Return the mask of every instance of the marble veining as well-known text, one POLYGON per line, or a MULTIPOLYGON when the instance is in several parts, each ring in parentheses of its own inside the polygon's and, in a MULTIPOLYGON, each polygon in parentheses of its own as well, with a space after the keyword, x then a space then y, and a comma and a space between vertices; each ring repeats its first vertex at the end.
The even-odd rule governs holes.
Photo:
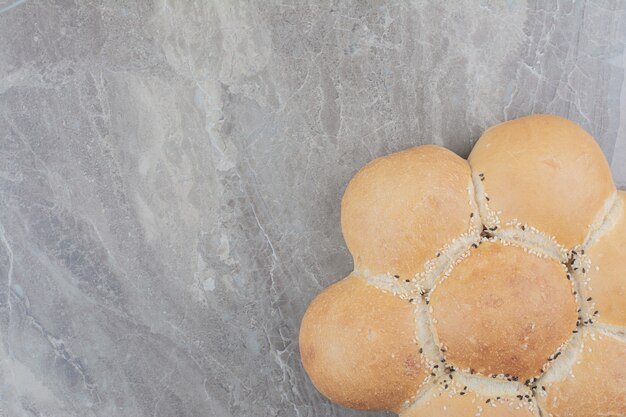
POLYGON ((387 414, 356 412, 331 404, 314 389, 299 363, 298 327, 308 302, 323 288, 347 274, 353 267, 339 228, 340 197, 350 177, 370 159, 415 145, 435 142, 465 157, 482 130, 495 123, 529 113, 552 112, 579 122, 595 136, 611 164, 618 185, 626 188, 626 91, 624 87, 626 3, 618 0, 576 1, 252 1, 234 0, 46 1, 0 0, 0 401, 0 417, 179 416, 371 416, 387 414))

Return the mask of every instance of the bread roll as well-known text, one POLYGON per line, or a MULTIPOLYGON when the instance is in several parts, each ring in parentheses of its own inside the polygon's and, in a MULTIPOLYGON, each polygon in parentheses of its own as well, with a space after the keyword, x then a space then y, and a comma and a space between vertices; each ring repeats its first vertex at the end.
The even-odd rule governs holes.
POLYGON ((430 145, 406 150, 371 161, 350 181, 342 201, 341 223, 346 243, 354 259, 354 272, 321 293, 310 305, 301 323, 300 350, 303 366, 317 389, 332 400, 351 408, 395 411, 403 417, 465 416, 562 417, 626 416, 626 193, 617 194, 606 161, 592 137, 576 124, 554 115, 533 115, 492 127, 479 139, 467 162, 443 148, 430 145))
POLYGON ((570 283, 566 278, 566 272, 560 263, 553 259, 544 259, 526 252, 522 248, 487 242, 474 249, 435 289, 431 297, 432 315, 436 321, 435 330, 440 342, 445 346, 447 359, 462 369, 472 370, 483 375, 506 374, 518 377, 523 380, 540 374, 540 370, 549 357, 570 338, 577 321, 577 308, 570 283))
POLYGON ((303 364, 317 389, 335 402, 351 408, 378 410, 398 410, 402 404, 416 394, 420 385, 428 374, 420 362, 420 348, 415 339, 415 319, 413 305, 393 295, 379 290, 361 278, 351 275, 329 287, 312 302, 303 319, 300 335, 300 350, 303 364))
POLYGON ((444 148, 429 145, 411 149, 374 160, 357 173, 348 185, 342 200, 341 213, 342 230, 348 247, 354 258, 355 269, 374 275, 390 272, 405 277, 411 277, 421 270, 425 261, 434 256, 443 245, 468 230, 472 208, 469 202, 468 186, 471 181, 470 168, 466 161, 444 148))
POLYGON ((534 226, 567 247, 583 243, 590 227, 602 212, 602 208, 615 191, 609 166, 600 148, 591 136, 575 123, 554 115, 537 115, 506 122, 488 129, 478 141, 468 158, 474 173, 484 175, 484 189, 490 200, 489 205, 494 211, 501 211, 500 218, 502 223, 516 221, 534 226))

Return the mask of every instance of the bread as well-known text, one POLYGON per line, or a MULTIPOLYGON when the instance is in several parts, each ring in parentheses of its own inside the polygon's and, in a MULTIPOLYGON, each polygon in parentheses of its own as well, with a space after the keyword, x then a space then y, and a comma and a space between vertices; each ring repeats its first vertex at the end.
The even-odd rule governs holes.
POLYGON ((302 320, 299 343, 303 366, 317 389, 334 402, 356 409, 394 411, 403 417, 468 416, 566 416, 571 417, 626 416, 626 193, 616 191, 607 162, 592 137, 576 124, 554 115, 533 115, 498 125, 484 132, 467 161, 442 148, 430 145, 413 148, 374 160, 361 169, 349 183, 342 201, 341 223, 346 243, 354 259, 354 272, 325 290, 311 303, 302 320))

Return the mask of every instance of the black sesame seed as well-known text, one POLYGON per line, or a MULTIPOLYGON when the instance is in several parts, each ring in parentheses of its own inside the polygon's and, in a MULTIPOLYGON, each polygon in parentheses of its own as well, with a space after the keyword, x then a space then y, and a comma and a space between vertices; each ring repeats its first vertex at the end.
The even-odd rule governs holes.
POLYGON ((448 384, 445 384, 444 387, 444 389, 447 389, 448 388, 448 384))
POLYGON ((593 324, 593 320, 591 319, 589 319, 589 324, 593 324))
POLYGON ((578 333, 578 330, 573 330, 573 333, 578 333))
POLYGON ((440 366, 436 364, 432 367, 434 368, 438 368, 440 366))
POLYGON ((406 279, 405 282, 407 282, 407 283, 411 281, 408 279, 406 279))
POLYGON ((420 354, 423 353, 423 348, 420 348, 419 351, 420 354))
POLYGON ((410 298, 409 301, 409 303, 413 303, 414 299, 412 298, 410 298))
POLYGON ((441 359, 441 362, 444 363, 447 361, 445 359, 441 359))
POLYGON ((582 273, 585 274, 586 273, 586 269, 584 268, 582 268, 582 273))
POLYGON ((488 201, 490 201, 490 198, 487 196, 485 196, 485 199, 488 201))
POLYGON ((592 299, 592 297, 588 297, 586 301, 591 301, 592 299))
POLYGON ((545 386, 541 386, 542 390, 545 391, 546 391, 546 390, 545 386))
POLYGON ((487 399, 486 402, 487 404, 490 403, 490 399, 487 399))
POLYGON ((436 255, 436 257, 440 257, 441 255, 442 254, 438 252, 436 255))
POLYGON ((524 232, 526 229, 525 225, 522 225, 521 228, 524 232))
POLYGON ((481 181, 484 181, 484 177, 481 177, 481 181))
POLYGON ((599 311, 597 310, 595 310, 593 314, 594 315, 600 314, 599 313, 599 311))
POLYGON ((529 395, 527 394, 523 396, 526 398, 529 398, 529 395))
POLYGON ((460 392, 460 395, 465 395, 465 392, 460 392))
POLYGON ((500 400, 502 398, 498 396, 498 397, 495 398, 498 400, 500 400))
POLYGON ((473 212, 471 213, 470 214, 470 218, 473 218, 474 214, 473 212))
POLYGON ((428 305, 429 304, 429 300, 426 300, 426 304, 428 305))
POLYGON ((577 255, 577 252, 574 250, 573 250, 570 252, 574 255, 577 255))
POLYGON ((395 275, 393 276, 397 279, 401 277, 399 275, 395 275))
POLYGON ((584 255, 585 254, 585 250, 583 249, 581 249, 581 254, 584 255))
POLYGON ((478 244, 474 243, 471 245, 471 247, 476 248, 478 248, 478 244))
POLYGON ((431 377, 432 375, 433 377, 437 375, 435 373, 431 373, 431 377))

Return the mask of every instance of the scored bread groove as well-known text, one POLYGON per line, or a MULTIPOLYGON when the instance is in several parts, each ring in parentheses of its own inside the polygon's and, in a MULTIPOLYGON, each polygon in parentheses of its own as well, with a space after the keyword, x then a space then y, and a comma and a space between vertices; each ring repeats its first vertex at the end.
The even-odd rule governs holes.
POLYGON ((624 343, 626 343, 626 326, 616 326, 599 323, 595 323, 589 326, 592 327, 601 333, 619 340, 624 343))
POLYGON ((583 250, 589 248, 593 243, 597 242, 599 238, 609 232, 617 222, 623 209, 623 201, 618 197, 618 193, 614 192, 605 202, 597 217, 596 221, 591 225, 587 235, 582 246, 583 250))
MULTIPOLYGON (((582 338, 580 333, 575 333, 564 345, 560 350, 561 354, 555 359, 551 361, 552 363, 539 379, 537 381, 537 385, 540 386, 562 379, 571 372, 572 368, 575 363, 579 350, 582 344, 582 338)), ((546 392, 542 390, 541 393, 546 392)))
POLYGON ((553 258, 560 262, 567 262, 569 254, 567 249, 558 243, 554 237, 549 237, 544 233, 534 227, 515 222, 516 223, 507 223, 506 226, 514 226, 495 230, 494 235, 505 244, 510 242, 527 249, 531 253, 544 257, 553 258))
POLYGON ((484 175, 483 173, 475 174, 470 164, 473 188, 474 192, 473 193, 474 200, 477 204, 482 224, 489 229, 499 227, 500 223, 500 220, 497 212, 489 208, 488 202, 489 198, 485 192, 483 185, 484 175))
POLYGON ((413 400, 406 400, 402 408, 407 409, 417 402, 434 386, 441 375, 439 370, 443 368, 442 356, 439 349, 439 345, 434 332, 432 323, 425 299, 421 298, 415 302, 415 334, 416 342, 420 347, 420 362, 422 366, 426 367, 430 370, 430 374, 418 388, 413 400), (435 364, 442 365, 437 368, 433 368, 435 364))

